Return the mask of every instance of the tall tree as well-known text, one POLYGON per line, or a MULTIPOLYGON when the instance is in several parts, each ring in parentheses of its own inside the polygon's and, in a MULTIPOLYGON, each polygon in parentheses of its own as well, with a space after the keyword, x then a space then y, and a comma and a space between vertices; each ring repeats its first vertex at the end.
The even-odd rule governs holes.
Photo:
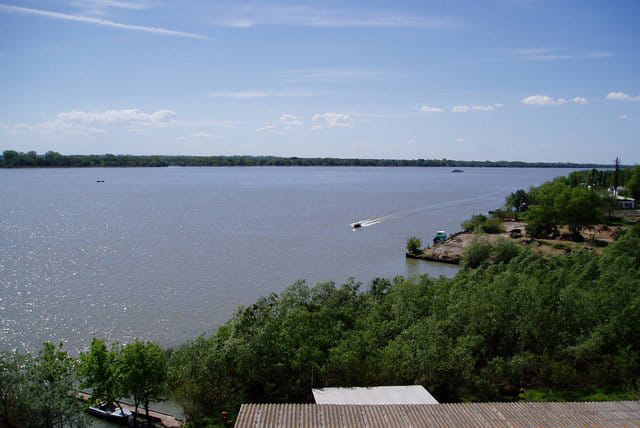
POLYGON ((125 346, 122 350, 121 355, 118 359, 118 376, 122 384, 124 393, 131 396, 134 402, 135 409, 134 418, 134 427, 136 422, 137 413, 140 403, 144 406, 148 424, 150 424, 149 405, 151 401, 160 401, 165 399, 167 372, 167 363, 164 351, 157 345, 151 342, 144 342, 138 340, 125 346))
POLYGON ((27 426, 39 426, 48 428, 61 427, 83 427, 88 424, 84 412, 83 406, 74 394, 77 377, 75 360, 62 349, 62 345, 56 347, 48 341, 43 346, 33 364, 28 368, 25 399, 29 400, 32 423, 28 423, 27 426))
POLYGON ((90 387, 93 391, 93 399, 107 403, 116 403, 124 415, 121 404, 119 400, 123 393, 118 371, 117 361, 120 355, 120 348, 113 344, 110 350, 105 341, 94 337, 92 340, 89 352, 80 355, 79 374, 81 378, 83 387, 90 387))

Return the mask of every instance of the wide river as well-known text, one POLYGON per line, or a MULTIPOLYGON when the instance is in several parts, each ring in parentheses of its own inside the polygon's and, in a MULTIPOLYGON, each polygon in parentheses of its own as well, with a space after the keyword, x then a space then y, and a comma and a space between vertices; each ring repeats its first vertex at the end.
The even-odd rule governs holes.
POLYGON ((569 173, 566 169, 465 168, 464 174, 453 174, 446 168, 302 167, 200 168, 25 169, 0 171, 0 349, 35 350, 44 340, 63 341, 71 352, 85 348, 93 335, 126 344, 136 337, 171 346, 215 329, 240 305, 252 304, 259 296, 280 291, 298 279, 341 283, 354 276, 366 289, 373 278, 425 273, 452 276, 458 270, 454 266, 404 259, 406 237, 416 235, 429 242, 437 230, 457 231, 469 215, 500 207, 509 193, 569 173), (350 222, 382 217, 371 226, 352 231, 350 222))

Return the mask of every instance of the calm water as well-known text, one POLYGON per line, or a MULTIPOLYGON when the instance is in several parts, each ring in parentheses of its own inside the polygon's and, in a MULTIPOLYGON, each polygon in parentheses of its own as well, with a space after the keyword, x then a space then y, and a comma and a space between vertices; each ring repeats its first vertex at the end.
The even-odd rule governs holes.
POLYGON ((437 230, 457 231, 461 222, 475 212, 485 212, 503 204, 506 194, 569 172, 561 169, 502 169, 466 168, 464 174, 452 174, 445 168, 271 168, 51 169, 0 170, 0 349, 32 349, 45 340, 64 341, 71 350, 83 349, 94 334, 123 344, 137 337, 171 346, 213 329, 226 320, 238 305, 252 304, 258 296, 280 291, 301 277, 312 283, 330 280, 341 282, 352 276, 367 285, 375 277, 429 273, 436 276, 456 274, 453 266, 404 259, 405 239, 413 233, 428 242, 437 230), (353 221, 388 215, 390 220, 354 231, 349 226, 353 221))

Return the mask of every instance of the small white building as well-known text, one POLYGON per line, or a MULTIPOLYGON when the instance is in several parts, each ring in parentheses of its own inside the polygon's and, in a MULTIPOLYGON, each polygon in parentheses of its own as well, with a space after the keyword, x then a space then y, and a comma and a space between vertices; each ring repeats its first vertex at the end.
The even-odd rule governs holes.
POLYGON ((619 208, 628 209, 635 209, 635 200, 631 198, 621 197, 623 196, 617 196, 617 205, 619 208))
POLYGON ((336 387, 316 389, 312 389, 313 394, 316 404, 362 405, 382 405, 405 404, 438 404, 437 400, 421 385, 409 385, 405 386, 388 386, 366 387, 336 387))

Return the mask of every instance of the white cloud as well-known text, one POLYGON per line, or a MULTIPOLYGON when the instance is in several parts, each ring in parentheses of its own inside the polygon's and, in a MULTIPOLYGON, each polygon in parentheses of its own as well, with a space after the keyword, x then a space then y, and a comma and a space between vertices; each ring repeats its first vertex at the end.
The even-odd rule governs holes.
POLYGON ((536 95, 532 96, 529 96, 523 99, 522 102, 523 104, 536 105, 553 105, 557 104, 555 100, 552 98, 548 96, 542 95, 536 95))
POLYGON ((471 110, 471 107, 466 105, 458 105, 460 106, 455 106, 452 108, 452 112, 456 113, 460 113, 467 112, 471 110))
POLYGON ((360 11, 356 14, 344 9, 323 9, 308 5, 287 5, 280 6, 272 4, 263 6, 253 3, 239 7, 235 6, 233 10, 219 14, 220 18, 216 22, 217 24, 236 28, 247 28, 259 25, 279 25, 317 27, 381 27, 392 28, 396 27, 433 28, 447 28, 458 27, 460 24, 450 19, 444 18, 395 13, 390 11, 360 11))
POLYGON ((340 128, 351 127, 353 124, 353 119, 350 115, 345 113, 328 112, 320 114, 321 113, 316 114, 312 117, 312 121, 314 125, 312 129, 316 130, 326 128, 324 127, 333 128, 340 128))
POLYGON ((532 96, 528 96, 521 101, 523 104, 532 105, 548 106, 552 105, 573 104, 582 104, 580 105, 588 104, 588 100, 583 97, 577 96, 571 99, 561 98, 555 99, 551 97, 544 95, 536 95, 532 96))
POLYGON ((622 101, 640 101, 640 96, 632 96, 626 93, 622 92, 610 92, 606 97, 607 100, 622 101))
POLYGON ((200 39, 210 39, 202 35, 157 27, 143 26, 139 25, 125 24, 109 20, 92 17, 64 13, 32 8, 28 8, 10 5, 0 4, 0 12, 18 14, 22 14, 40 16, 53 19, 77 22, 126 30, 150 33, 162 35, 200 39))
POLYGON ((175 120, 176 116, 175 112, 168 110, 162 110, 152 113, 146 113, 134 108, 129 109, 117 110, 110 110, 96 113, 79 111, 63 112, 58 114, 58 121, 65 123, 85 125, 100 125, 123 124, 154 124, 167 123, 175 120))
POLYGON ((444 109, 436 107, 432 107, 425 105, 424 105, 419 109, 423 112, 442 112, 443 110, 444 109))
POLYGON ((504 107, 502 103, 498 103, 491 105, 457 105, 452 108, 452 112, 457 113, 463 113, 471 111, 494 111, 498 108, 504 107))
POLYGON ((299 127, 303 125, 303 123, 302 119, 294 115, 288 114, 283 114, 280 119, 281 123, 285 126, 285 130, 291 127, 299 127))

